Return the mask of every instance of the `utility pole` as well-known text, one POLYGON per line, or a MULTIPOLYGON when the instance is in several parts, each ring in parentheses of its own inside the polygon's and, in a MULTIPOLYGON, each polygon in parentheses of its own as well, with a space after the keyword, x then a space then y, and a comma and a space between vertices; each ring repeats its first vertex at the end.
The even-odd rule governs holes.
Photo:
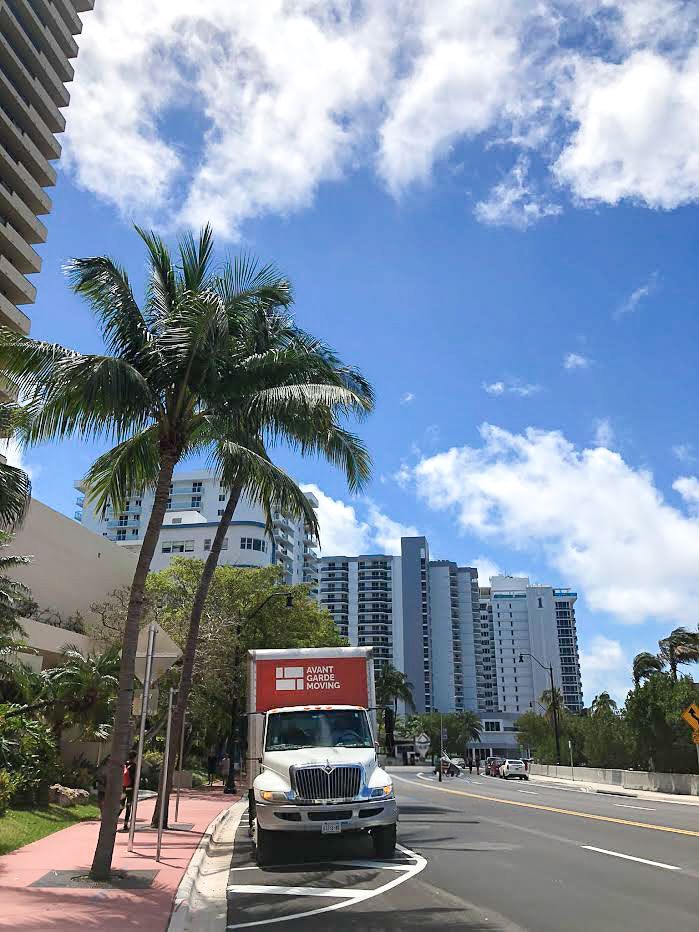
POLYGON ((443 715, 440 710, 440 748, 438 766, 438 779, 441 784, 443 779, 442 770, 443 746, 443 715))
POLYGON ((519 657, 519 662, 523 664, 525 655, 529 657, 533 660, 544 670, 548 670, 550 677, 550 681, 553 725, 555 737, 556 753, 556 762, 559 767, 561 764, 561 755, 559 725, 557 696, 555 687, 552 664, 546 665, 534 655, 528 652, 520 652, 519 657))

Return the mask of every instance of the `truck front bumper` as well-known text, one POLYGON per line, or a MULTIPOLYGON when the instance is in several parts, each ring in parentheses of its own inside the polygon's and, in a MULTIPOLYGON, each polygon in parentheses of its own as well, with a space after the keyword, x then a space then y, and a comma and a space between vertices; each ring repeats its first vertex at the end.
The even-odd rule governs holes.
POLYGON ((347 804, 302 806, 256 802, 255 808, 258 821, 261 828, 274 831, 305 832, 314 832, 320 834, 323 822, 341 822, 341 833, 363 831, 378 827, 392 825, 398 821, 398 812, 395 798, 355 801, 347 804))

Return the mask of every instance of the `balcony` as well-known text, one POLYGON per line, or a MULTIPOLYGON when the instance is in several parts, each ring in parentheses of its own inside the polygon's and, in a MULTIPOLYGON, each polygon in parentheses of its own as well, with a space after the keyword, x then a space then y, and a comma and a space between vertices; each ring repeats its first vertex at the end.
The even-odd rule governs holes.
POLYGON ((12 264, 4 255, 0 255, 0 292, 11 302, 16 305, 32 304, 36 296, 36 289, 12 264))

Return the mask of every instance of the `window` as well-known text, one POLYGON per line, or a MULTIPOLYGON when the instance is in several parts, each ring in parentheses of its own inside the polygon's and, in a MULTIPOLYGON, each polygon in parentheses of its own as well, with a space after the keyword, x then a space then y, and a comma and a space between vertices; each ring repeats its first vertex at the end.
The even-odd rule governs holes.
POLYGON ((200 493, 202 490, 202 482, 200 481, 194 481, 192 484, 192 492, 195 493, 200 493))
POLYGON ((128 514, 122 514, 119 516, 118 523, 119 527, 123 527, 127 526, 128 522, 128 514))
POLYGON ((209 551, 211 547, 211 539, 204 539, 204 549, 205 551, 209 551))
POLYGON ((227 499, 226 498, 225 494, 219 494, 218 500, 220 501, 218 502, 223 502, 227 499))
MULTIPOLYGON (((249 549, 261 552, 266 552, 267 542, 261 539, 246 537, 242 537, 240 540, 240 549, 249 549)), ((329 586, 334 589, 336 585, 332 584, 329 586)))
POLYGON ((191 508, 197 508, 201 506, 202 499, 201 495, 193 495, 191 499, 191 508))
POLYGON ((484 721, 484 730, 487 732, 501 732, 501 721, 484 721))
POLYGON ((223 509, 218 509, 218 516, 220 517, 223 515, 224 511, 223 509))
POLYGON ((222 543, 222 545, 221 549, 223 550, 227 550, 228 548, 228 540, 226 537, 222 543))
POLYGON ((116 540, 118 541, 122 541, 126 540, 126 529, 124 528, 118 528, 116 534, 116 540))
POLYGON ((135 506, 137 507, 141 507, 142 505, 142 500, 143 499, 139 498, 135 500, 135 506))
POLYGON ((137 536, 138 534, 138 529, 135 529, 135 528, 131 530, 131 535, 133 536, 137 536))
POLYGON ((175 553, 194 552, 194 540, 186 540, 184 541, 164 541, 162 545, 162 553, 175 553))

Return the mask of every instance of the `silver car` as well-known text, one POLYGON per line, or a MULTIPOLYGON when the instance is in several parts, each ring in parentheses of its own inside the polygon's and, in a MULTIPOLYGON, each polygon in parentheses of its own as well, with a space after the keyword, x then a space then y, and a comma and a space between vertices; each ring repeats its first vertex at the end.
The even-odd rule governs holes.
POLYGON ((505 779, 514 778, 518 778, 521 780, 528 780, 528 775, 523 760, 519 759, 506 759, 499 769, 500 777, 505 779))

